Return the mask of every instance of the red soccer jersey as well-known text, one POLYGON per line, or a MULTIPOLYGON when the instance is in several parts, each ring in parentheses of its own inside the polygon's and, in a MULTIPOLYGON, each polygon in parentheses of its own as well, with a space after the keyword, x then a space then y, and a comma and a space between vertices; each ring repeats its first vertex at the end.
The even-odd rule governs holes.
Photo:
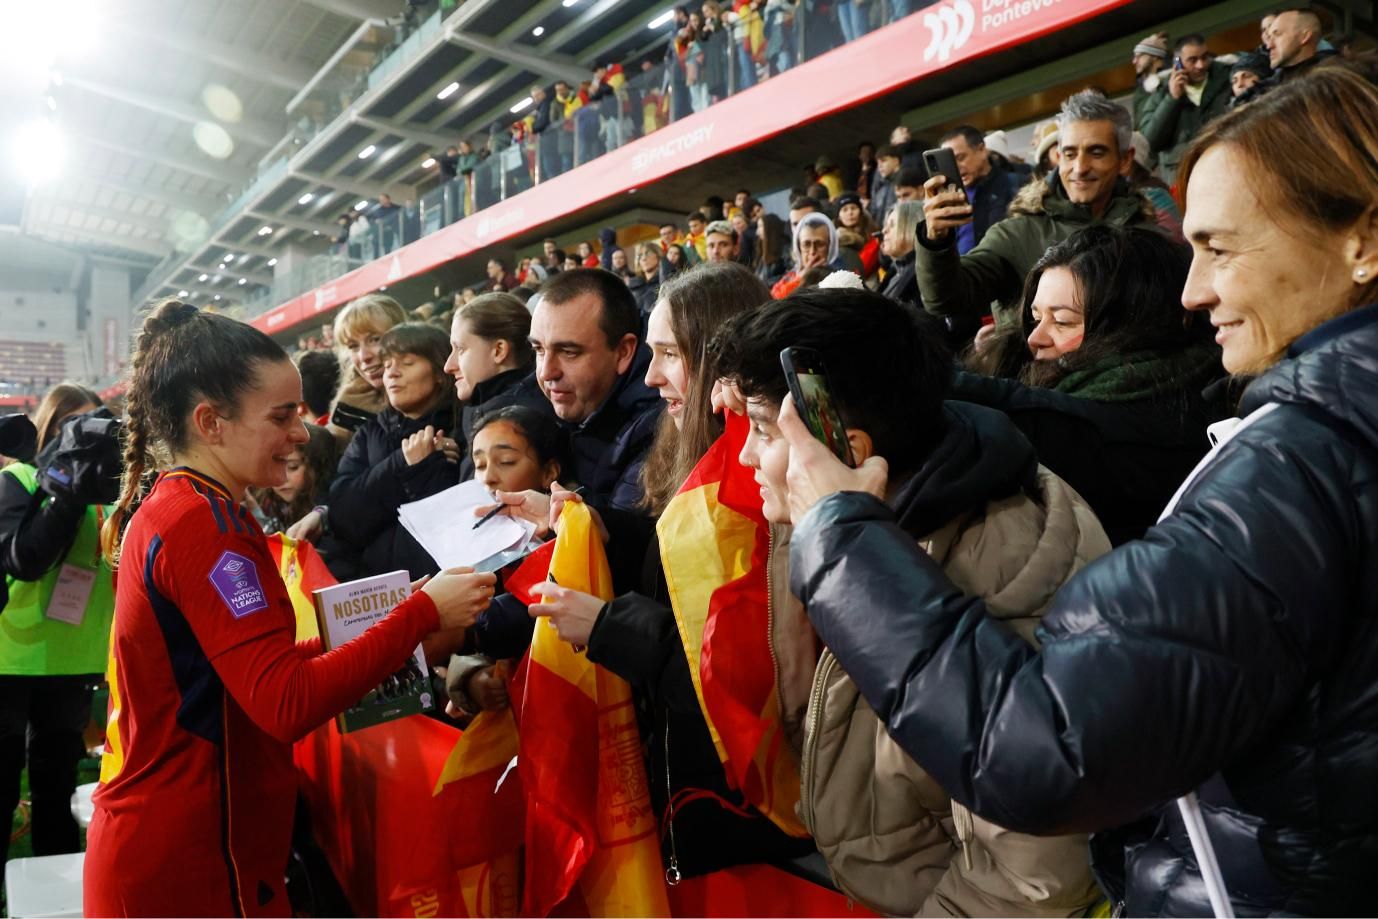
POLYGON ((419 591, 359 639, 322 656, 318 640, 296 646, 294 610, 254 517, 213 480, 186 468, 164 474, 132 518, 125 536, 117 581, 109 670, 111 702, 107 744, 85 861, 85 913, 89 916, 290 915, 284 881, 296 797, 290 744, 361 698, 404 662, 423 636, 439 627, 436 608, 427 595, 419 591))

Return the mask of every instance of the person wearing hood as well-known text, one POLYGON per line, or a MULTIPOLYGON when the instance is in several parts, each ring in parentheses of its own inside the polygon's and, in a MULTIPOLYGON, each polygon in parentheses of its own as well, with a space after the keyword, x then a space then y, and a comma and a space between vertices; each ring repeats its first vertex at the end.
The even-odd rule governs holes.
POLYGON ((1208 405, 1201 391, 1225 375, 1203 316, 1184 312, 1180 300, 1190 261, 1187 251, 1148 226, 1126 229, 1103 225, 1083 230, 1049 249, 1026 279, 1021 327, 1000 331, 967 361, 974 373, 958 373, 952 397, 1002 410, 1031 441, 1042 463, 1067 481, 1091 505, 1115 546, 1143 536, 1184 478, 1208 450, 1207 425, 1224 417, 1223 407, 1208 405))
POLYGON ((1239 915, 1354 915, 1371 911, 1374 852, 1378 850, 1378 799, 1371 793, 1378 755, 1378 567, 1378 266, 1378 88, 1346 67, 1333 67, 1281 87, 1208 125, 1182 162, 1187 235, 1195 254, 1181 301, 1190 310, 1208 313, 1227 372, 1256 375, 1243 394, 1238 418, 1213 426, 1214 448, 1179 488, 1155 527, 1079 572, 1063 587, 1039 625, 1040 650, 1002 622, 996 604, 978 597, 916 547, 887 505, 885 462, 876 458, 849 470, 792 417, 784 419, 793 533, 790 582, 821 636, 899 744, 974 814, 1025 833, 1094 831, 1092 858, 1117 915, 1147 916, 1239 915))
POLYGON ((616 232, 613 228, 605 227, 600 230, 599 235, 600 245, 597 264, 589 267, 601 267, 605 270, 617 273, 612 262, 612 253, 619 248, 616 237, 616 232))
POLYGON ((825 214, 814 212, 804 215, 795 230, 792 247, 794 268, 771 287, 771 296, 776 299, 784 298, 802 285, 804 273, 815 267, 844 268, 839 259, 839 247, 836 229, 831 219, 825 214))
POLYGON ((1134 162, 1129 111, 1089 89, 1066 99, 1057 122, 1061 155, 1057 169, 1044 180, 1026 185, 1010 204, 1007 218, 993 225, 980 242, 967 255, 958 255, 955 229, 973 220, 973 209, 964 191, 947 187, 945 176, 934 176, 924 185, 926 232, 919 235, 916 262, 919 287, 925 308, 935 315, 967 319, 984 316, 993 306, 997 325, 1018 326, 1020 297, 1025 277, 1047 248, 1085 227, 1102 223, 1122 226, 1154 221, 1153 205, 1131 188, 1126 179, 1134 162))
MULTIPOLYGON (((792 523, 786 468, 790 450, 776 423, 788 390, 779 355, 786 348, 810 349, 828 366, 828 392, 845 428, 847 446, 858 465, 880 451, 894 456, 883 490, 904 539, 930 553, 949 576, 999 609, 1000 618, 1030 643, 1047 603, 1070 576, 1111 547, 1091 510, 1067 484, 1039 464, 1032 446, 1001 413, 945 400, 952 368, 936 323, 874 292, 824 288, 806 290, 729 320, 715 337, 716 371, 743 396, 751 430, 740 456, 761 487, 764 515, 775 530, 792 523)), ((799 812, 841 890, 872 909, 887 915, 1084 916, 1102 897, 1091 874, 1085 834, 1040 838, 1014 833, 974 815, 942 791, 938 781, 895 743, 853 683, 853 663, 841 663, 825 645, 815 668, 815 640, 802 608, 790 597, 791 627, 805 639, 789 641, 772 631, 772 650, 781 674, 803 672, 804 681, 780 680, 782 720, 802 770, 799 812)), ((861 622, 870 617, 867 590, 852 594, 851 613, 861 622)))
POLYGON ((535 352, 535 370, 518 387, 512 401, 554 413, 570 433, 574 464, 567 475, 587 489, 584 495, 591 505, 635 510, 642 498, 639 474, 664 404, 658 393, 643 382, 650 354, 641 339, 642 318, 630 290, 619 278, 600 269, 578 268, 566 271, 547 282, 531 318, 530 340, 535 352))

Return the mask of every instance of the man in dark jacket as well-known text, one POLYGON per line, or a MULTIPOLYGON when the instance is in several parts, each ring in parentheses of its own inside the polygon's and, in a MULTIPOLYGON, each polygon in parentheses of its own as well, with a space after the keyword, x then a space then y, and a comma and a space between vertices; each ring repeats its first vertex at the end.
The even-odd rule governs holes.
POLYGON ((644 375, 650 360, 649 350, 639 340, 642 319, 630 291, 621 279, 600 269, 576 269, 562 273, 547 283, 532 317, 530 338, 536 353, 536 370, 522 385, 518 401, 553 412, 570 431, 574 461, 572 478, 588 490, 584 493, 590 504, 636 510, 642 498, 640 471, 664 403, 658 392, 644 385, 644 375))
POLYGON ((1279 85, 1298 79, 1310 72, 1326 58, 1334 56, 1334 48, 1322 48, 1323 26, 1320 17, 1313 9, 1295 8, 1278 13, 1270 24, 1264 39, 1269 55, 1271 65, 1275 70, 1272 84, 1279 85))
POLYGON ((1058 121, 1062 155, 1057 169, 1045 182, 1026 185, 1011 203, 1006 219, 992 226, 979 244, 966 255, 958 255, 954 229, 971 220, 973 208, 962 191, 945 191, 946 180, 939 175, 925 184, 925 232, 919 232, 916 268, 924 308, 937 316, 980 317, 995 307, 995 317, 1002 326, 1017 323, 1020 296, 1027 273, 1050 246, 1067 238, 1081 228, 1103 222, 1124 226, 1155 220, 1151 203, 1130 188, 1125 179, 1133 163, 1132 135, 1128 111, 1093 91, 1084 91, 1065 100, 1058 121))
POLYGON ((1202 35, 1191 34, 1179 38, 1175 44, 1174 68, 1158 88, 1150 112, 1140 127, 1158 161, 1161 178, 1169 185, 1174 184, 1177 166, 1190 143, 1207 123, 1227 111, 1232 96, 1229 66, 1215 61, 1202 35))
POLYGON ((1022 177, 994 164, 986 147, 983 134, 971 125, 962 125, 944 135, 940 140, 941 145, 953 151, 967 198, 972 206, 973 220, 956 228, 957 250, 963 256, 978 244, 992 225, 1004 219, 1009 205, 1023 184, 1022 177))

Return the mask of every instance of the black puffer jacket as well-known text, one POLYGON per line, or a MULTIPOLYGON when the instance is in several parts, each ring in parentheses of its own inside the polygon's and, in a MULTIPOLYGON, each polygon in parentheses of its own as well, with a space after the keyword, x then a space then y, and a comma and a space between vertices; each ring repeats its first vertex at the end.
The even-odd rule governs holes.
POLYGON ((410 419, 388 407, 356 433, 340 462, 330 487, 329 518, 331 533, 325 545, 329 568, 340 581, 406 569, 413 579, 439 571, 433 559, 402 526, 397 517, 398 507, 447 489, 460 481, 459 466, 437 451, 415 465, 407 465, 400 446, 408 436, 431 425, 448 433, 454 430, 454 412, 447 406, 419 419, 410 419))
POLYGON ((469 399, 461 409, 461 421, 462 437, 457 437, 462 451, 459 480, 463 481, 473 477, 474 469, 472 458, 473 430, 478 420, 487 413, 519 402, 518 393, 524 379, 530 375, 530 367, 503 372, 476 385, 469 399))
POLYGON ((1372 876, 1378 852, 1378 565, 1378 306, 1327 323, 1298 342, 1302 350, 1263 375, 1246 391, 1241 411, 1257 414, 1202 465, 1170 517, 1137 540, 1094 562, 1065 585, 1041 625, 1042 652, 1035 651, 954 587, 875 498, 850 492, 827 497, 804 518, 792 541, 791 582, 821 636, 902 746, 958 800, 994 823, 1033 833, 1107 829, 1157 811, 1157 824, 1130 847, 1097 847, 1097 867, 1107 879, 1122 876, 1129 915, 1210 915, 1200 874, 1171 800, 1199 788, 1203 810, 1238 914, 1362 914, 1372 910, 1372 876))

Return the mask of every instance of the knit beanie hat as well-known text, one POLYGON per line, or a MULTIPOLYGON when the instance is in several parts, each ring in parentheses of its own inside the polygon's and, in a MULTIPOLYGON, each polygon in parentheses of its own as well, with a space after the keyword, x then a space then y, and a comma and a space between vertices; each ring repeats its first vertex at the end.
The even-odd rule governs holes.
POLYGON ((1163 31, 1144 37, 1134 47, 1132 55, 1147 54, 1165 61, 1169 56, 1169 35, 1163 31))
POLYGON ((1240 52, 1231 69, 1231 76, 1237 73, 1246 71, 1255 73, 1262 79, 1267 79, 1272 73, 1270 61, 1266 56, 1251 52, 1240 52))

